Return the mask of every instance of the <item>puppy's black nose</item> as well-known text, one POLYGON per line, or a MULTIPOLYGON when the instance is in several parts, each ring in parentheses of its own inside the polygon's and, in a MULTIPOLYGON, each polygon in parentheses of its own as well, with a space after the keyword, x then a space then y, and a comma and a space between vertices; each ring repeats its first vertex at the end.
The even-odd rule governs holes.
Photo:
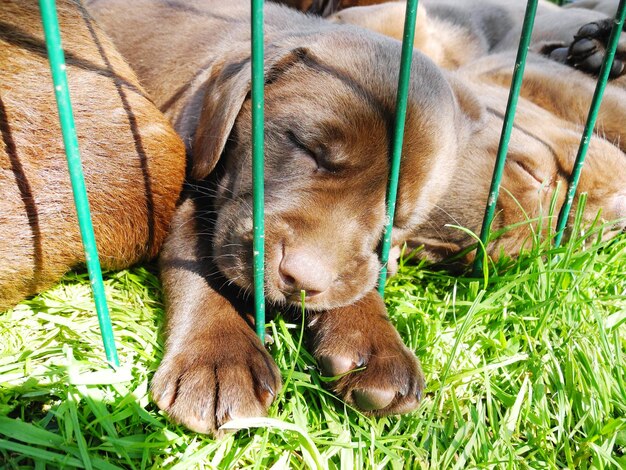
POLYGON ((312 251, 305 248, 285 248, 284 254, 279 266, 279 272, 281 285, 281 289, 287 296, 294 295, 299 295, 301 290, 305 290, 307 298, 313 297, 322 293, 330 287, 334 279, 334 275, 328 262, 322 257, 312 251))

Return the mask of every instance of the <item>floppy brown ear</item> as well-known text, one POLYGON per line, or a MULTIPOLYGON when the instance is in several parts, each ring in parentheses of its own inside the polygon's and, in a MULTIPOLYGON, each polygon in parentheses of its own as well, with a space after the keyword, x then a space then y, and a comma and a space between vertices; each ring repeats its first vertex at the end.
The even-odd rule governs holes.
POLYGON ((200 180, 209 175, 216 165, 223 151, 236 119, 250 89, 251 73, 251 67, 249 59, 245 59, 239 62, 224 62, 220 65, 216 65, 204 85, 204 97, 192 144, 192 159, 190 173, 191 179, 200 180))
MULTIPOLYGON (((208 176, 215 167, 222 153, 240 111, 251 88, 251 64, 249 57, 238 61, 222 62, 213 66, 209 77, 204 86, 204 97, 193 139, 191 152, 192 156, 190 175, 191 179, 200 180, 208 176)), ((290 50, 279 47, 273 48, 267 47, 264 67, 266 85, 275 80, 293 64, 297 62, 307 55, 307 49, 301 47, 290 50)))

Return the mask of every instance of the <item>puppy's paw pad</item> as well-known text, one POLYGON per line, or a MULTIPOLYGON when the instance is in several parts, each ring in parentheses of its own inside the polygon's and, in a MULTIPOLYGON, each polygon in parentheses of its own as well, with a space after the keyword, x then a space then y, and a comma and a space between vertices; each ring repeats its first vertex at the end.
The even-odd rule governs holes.
POLYGON ((373 411, 383 409, 389 406, 396 396, 396 390, 374 389, 356 389, 352 391, 352 395, 355 405, 362 410, 367 411, 373 411))
POLYGON ((332 356, 330 355, 323 355, 318 358, 318 363, 323 374, 328 377, 336 377, 342 375, 363 365, 363 360, 341 355, 332 356))
POLYGON ((559 47, 553 49, 547 54, 549 58, 557 62, 561 63, 565 63, 567 62, 568 54, 569 53, 568 48, 564 47, 559 47))
MULTIPOLYGON (((582 26, 574 37, 573 41, 569 47, 567 55, 566 63, 580 70, 593 75, 598 75, 600 71, 606 52, 607 45, 613 24, 611 19, 600 21, 592 22, 582 26)), ((616 57, 610 71, 610 77, 614 78, 624 73, 624 62, 618 57, 616 57)))
POLYGON ((610 22, 592 22, 584 25, 577 31, 576 37, 585 38, 597 38, 608 37, 608 34, 610 34, 610 22))
POLYGON ((602 44, 594 39, 588 39, 583 37, 573 42, 570 48, 569 52, 571 56, 577 57, 582 59, 588 57, 598 51, 602 49, 602 44))

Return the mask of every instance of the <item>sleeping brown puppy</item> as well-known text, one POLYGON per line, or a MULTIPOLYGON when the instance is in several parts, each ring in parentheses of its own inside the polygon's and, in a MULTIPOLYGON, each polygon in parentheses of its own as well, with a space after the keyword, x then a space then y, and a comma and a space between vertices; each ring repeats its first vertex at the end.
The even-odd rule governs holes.
MULTIPOLYGON (((532 247, 536 234, 543 239, 555 228, 559 209, 564 202, 565 192, 580 142, 583 124, 572 122, 522 97, 519 100, 492 231, 508 230, 487 246, 491 257, 504 255, 512 256, 532 247), (555 209, 550 217, 552 199, 558 188, 555 209)), ((420 255, 434 261, 441 261, 463 250, 475 242, 467 234, 448 225, 462 226, 479 234, 499 142, 508 94, 508 87, 482 77, 478 80, 467 71, 465 84, 479 96, 487 111, 485 124, 459 155, 459 163, 446 197, 442 198, 425 222, 413 228, 412 235, 399 234, 398 243, 406 241, 411 248, 424 247, 420 255)), ((625 140, 611 142, 609 130, 618 128, 617 122, 626 122, 626 94, 617 89, 607 94, 607 102, 621 103, 616 112, 607 106, 602 114, 608 124, 606 138, 592 137, 578 188, 578 194, 586 193, 588 197, 583 215, 583 226, 591 224, 600 212, 600 222, 618 222, 605 228, 605 238, 615 235, 625 228, 626 206, 626 156, 617 144, 625 140)), ((576 90, 567 79, 568 72, 585 82, 590 79, 579 72, 545 59, 536 58, 527 65, 530 79, 534 70, 550 76, 550 67, 558 65, 561 78, 553 87, 566 86, 573 96, 576 90)), ((557 104, 567 106, 571 118, 576 109, 583 111, 578 117, 583 121, 589 99, 564 101, 569 97, 563 94, 563 101, 556 99, 557 104)), ((486 76, 493 73, 484 63, 486 76)), ((472 250, 466 260, 470 262, 474 254, 472 250)), ((572 210, 570 221, 575 217, 572 210)))
MULTIPOLYGON (((89 16, 79 5, 71 1, 58 1, 62 37, 67 61, 67 71, 84 170, 101 262, 106 269, 119 269, 156 255, 164 239, 183 181, 185 162, 184 146, 168 122, 149 100, 129 67, 89 16)), ((37 1, 1 0, 0 5, 0 214, 0 312, 26 297, 51 286, 68 270, 85 262, 77 223, 37 1)))
MULTIPOLYGON (((379 267, 376 251, 385 219, 385 192, 401 44, 354 27, 337 25, 268 2, 265 11, 266 51, 266 164, 266 291, 269 302, 277 306, 298 305, 300 290, 307 291, 308 325, 315 357, 327 374, 334 376, 363 365, 365 369, 335 381, 334 389, 349 403, 375 414, 406 412, 417 406, 424 383, 419 364, 388 321, 384 305, 374 288, 379 267)), ((127 1, 91 2, 93 13, 112 36, 158 104, 175 125, 193 156, 190 184, 183 203, 179 207, 161 259, 168 317, 166 354, 152 382, 153 398, 171 417, 197 431, 212 432, 231 418, 263 414, 281 385, 279 372, 241 313, 252 286, 250 132, 250 62, 249 1, 127 1)), ((480 110, 458 82, 446 80, 431 61, 415 53, 408 109, 408 130, 404 146, 404 171, 400 184, 397 225, 409 227, 419 223, 445 191, 459 150, 468 141, 480 118, 480 110)))
MULTIPOLYGON (((440 201, 423 224, 396 233, 395 238, 399 244, 406 242, 412 247, 424 246, 423 256, 438 261, 461 251, 474 242, 466 233, 446 225, 459 225, 479 233, 497 150, 515 57, 514 44, 509 30, 517 31, 518 39, 521 19, 509 2, 469 2, 458 0, 453 2, 425 2, 418 17, 423 37, 415 44, 442 66, 456 70, 449 75, 463 82, 480 101, 486 111, 485 125, 459 154, 459 164, 447 196, 440 201), (512 24, 500 33, 488 20, 489 16, 512 24), (459 54, 461 43, 473 44, 471 58, 459 54), (499 13, 505 7, 508 17, 499 13)), ((525 247, 530 247, 534 233, 554 228, 556 216, 564 198, 564 189, 571 171, 595 86, 595 78, 554 60, 554 55, 543 56, 531 53, 528 60, 502 184, 493 231, 517 224, 488 247, 492 256, 517 254, 525 247), (551 199, 559 183, 561 188, 557 201, 555 217, 548 221, 551 199)), ((597 125, 600 135, 593 136, 578 191, 588 193, 584 222, 591 223, 601 209, 601 219, 607 221, 623 219, 604 235, 609 236, 621 230, 626 212, 626 132, 623 124, 626 120, 626 94, 622 85, 626 79, 620 53, 614 67, 615 76, 605 94, 597 125)), ((603 36, 597 32, 606 24, 606 17, 590 11, 576 9, 564 10, 540 3, 532 47, 538 51, 563 47, 573 50, 584 44, 580 31, 594 30, 600 56, 603 36)), ((342 22, 352 21, 397 38, 403 26, 405 4, 388 3, 382 5, 344 10, 335 19, 342 22)), ((576 65, 588 72, 597 72, 596 60, 585 57, 576 65)))

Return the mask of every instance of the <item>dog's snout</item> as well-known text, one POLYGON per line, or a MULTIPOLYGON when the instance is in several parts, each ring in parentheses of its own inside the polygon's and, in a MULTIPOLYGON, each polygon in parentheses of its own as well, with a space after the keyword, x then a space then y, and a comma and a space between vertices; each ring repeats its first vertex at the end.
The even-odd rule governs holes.
POLYGON ((288 249, 286 248, 279 266, 279 274, 282 285, 282 289, 288 297, 294 295, 299 295, 300 291, 304 290, 308 298, 316 296, 328 290, 332 283, 334 278, 333 270, 328 261, 324 257, 317 254, 314 251, 302 248, 298 249, 288 249))

